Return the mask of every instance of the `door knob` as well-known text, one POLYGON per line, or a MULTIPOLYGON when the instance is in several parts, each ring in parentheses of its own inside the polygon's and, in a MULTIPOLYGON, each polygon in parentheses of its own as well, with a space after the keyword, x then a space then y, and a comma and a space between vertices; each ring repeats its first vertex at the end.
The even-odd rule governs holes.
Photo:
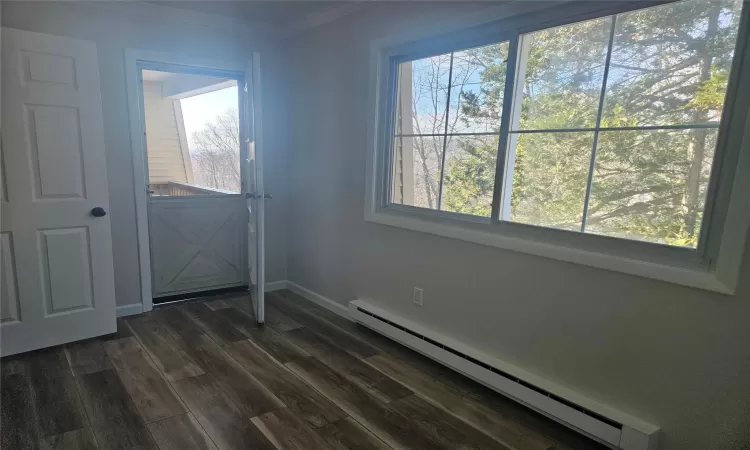
POLYGON ((101 207, 93 207, 91 211, 91 215, 98 218, 98 217, 102 217, 106 215, 107 213, 105 209, 101 207))

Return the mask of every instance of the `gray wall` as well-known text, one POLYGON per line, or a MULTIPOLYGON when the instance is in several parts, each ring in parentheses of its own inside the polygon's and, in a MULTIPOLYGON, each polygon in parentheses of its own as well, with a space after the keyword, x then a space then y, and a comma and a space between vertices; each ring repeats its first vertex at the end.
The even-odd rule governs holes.
MULTIPOLYGON (((233 27, 214 23, 208 17, 200 23, 180 16, 173 17, 166 9, 145 10, 136 4, 119 5, 128 9, 112 11, 104 2, 12 2, 2 1, 2 26, 93 41, 97 45, 102 89, 103 117, 107 158, 117 305, 126 305, 140 302, 140 283, 136 231, 133 171, 123 49, 130 48, 163 52, 172 52, 211 59, 247 62, 253 50, 272 53, 265 39, 254 34, 246 27, 233 27)), ((276 174, 285 159, 280 155, 283 150, 282 137, 272 132, 275 121, 271 119, 266 134, 269 189, 277 191, 279 200, 268 206, 267 277, 269 281, 284 279, 286 275, 283 239, 283 197, 276 174)), ((269 58, 263 69, 268 71, 268 91, 272 93, 279 88, 274 84, 278 77, 273 76, 276 61, 269 58)), ((273 118, 280 111, 272 108, 269 117, 273 118)))
POLYGON ((450 18, 455 12, 449 4, 440 8, 389 4, 370 9, 325 26, 294 41, 297 78, 293 81, 291 166, 292 170, 288 232, 288 279, 341 303, 358 298, 368 299, 386 309, 631 414, 663 427, 665 449, 737 449, 750 447, 750 266, 745 264, 737 296, 731 297, 665 283, 370 223, 364 222, 364 185, 369 65, 368 41, 430 21, 450 18), (412 286, 424 287, 424 308, 411 304, 412 286))

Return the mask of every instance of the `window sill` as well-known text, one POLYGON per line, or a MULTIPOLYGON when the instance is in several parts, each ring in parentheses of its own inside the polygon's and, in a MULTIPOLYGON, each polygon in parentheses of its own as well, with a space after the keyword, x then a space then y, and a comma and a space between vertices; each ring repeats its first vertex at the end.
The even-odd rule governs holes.
MULTIPOLYGON (((616 254, 606 247, 596 251, 586 250, 535 239, 507 235, 495 225, 470 223, 459 220, 400 210, 390 210, 386 208, 373 212, 367 211, 365 215, 366 221, 490 246, 513 251, 643 277, 726 294, 734 295, 734 285, 722 282, 714 271, 693 261, 687 260, 668 262, 639 259, 616 254)), ((581 235, 587 237, 591 235, 581 235)))

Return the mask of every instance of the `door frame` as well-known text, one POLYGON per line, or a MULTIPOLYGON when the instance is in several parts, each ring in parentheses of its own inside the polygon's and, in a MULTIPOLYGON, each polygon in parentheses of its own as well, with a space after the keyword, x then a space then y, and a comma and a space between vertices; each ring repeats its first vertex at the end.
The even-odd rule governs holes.
MULTIPOLYGON (((153 310, 152 278, 148 213, 148 195, 146 187, 148 183, 145 132, 145 117, 141 102, 142 94, 139 82, 139 65, 148 65, 154 67, 162 66, 168 70, 170 66, 180 66, 188 70, 192 68, 198 71, 212 70, 217 72, 242 73, 246 77, 247 62, 226 61, 126 48, 124 52, 126 82, 129 113, 131 149, 133 161, 134 196, 135 204, 137 239, 141 292, 141 304, 124 305, 118 309, 118 316, 141 312, 147 312, 153 310)), ((249 119, 243 111, 243 105, 247 100, 245 91, 238 84, 239 103, 238 108, 241 123, 249 119)), ((246 140, 246 127, 241 127, 240 134, 241 143, 246 140)), ((245 187, 244 172, 243 170, 242 193, 237 195, 244 195, 245 187)))

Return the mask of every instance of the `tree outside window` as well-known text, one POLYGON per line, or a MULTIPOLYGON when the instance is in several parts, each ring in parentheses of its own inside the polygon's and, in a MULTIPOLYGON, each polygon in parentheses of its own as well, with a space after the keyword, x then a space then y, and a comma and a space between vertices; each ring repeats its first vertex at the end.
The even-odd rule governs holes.
POLYGON ((697 244, 739 22, 742 2, 729 0, 690 0, 538 31, 521 36, 517 55, 510 55, 507 42, 439 55, 401 64, 395 138, 392 202, 419 207, 489 217, 491 213, 508 59, 516 57, 516 85, 510 117, 503 203, 499 206, 501 220, 690 247, 697 244))

